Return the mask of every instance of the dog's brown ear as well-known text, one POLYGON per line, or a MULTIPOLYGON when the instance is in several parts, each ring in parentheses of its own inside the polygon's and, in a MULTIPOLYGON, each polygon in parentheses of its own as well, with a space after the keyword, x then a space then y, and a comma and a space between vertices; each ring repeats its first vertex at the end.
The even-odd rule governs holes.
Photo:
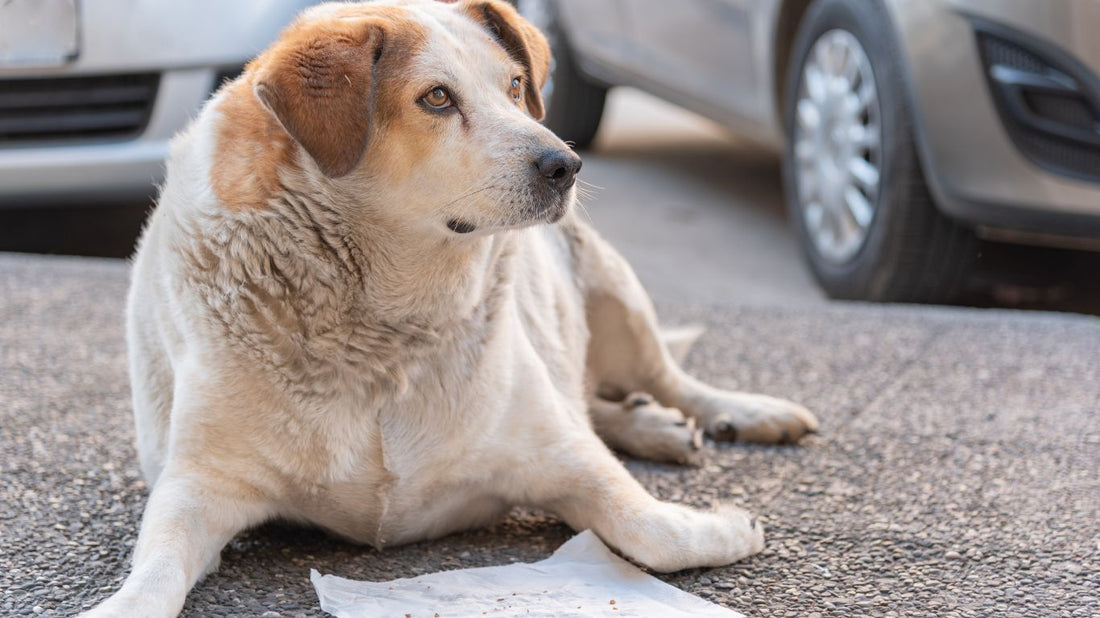
POLYGON ((374 19, 336 20, 289 29, 279 44, 266 54, 254 84, 255 95, 288 132, 315 161, 324 174, 330 177, 339 177, 347 174, 359 163, 367 147, 373 105, 372 80, 373 67, 381 53, 384 36, 382 24, 374 19))
POLYGON ((541 90, 549 76, 551 61, 551 50, 547 39, 540 31, 524 18, 509 4, 496 0, 469 1, 465 7, 467 13, 491 32, 512 58, 524 66, 526 73, 525 80, 526 86, 525 99, 528 112, 537 120, 541 120, 545 114, 541 90))

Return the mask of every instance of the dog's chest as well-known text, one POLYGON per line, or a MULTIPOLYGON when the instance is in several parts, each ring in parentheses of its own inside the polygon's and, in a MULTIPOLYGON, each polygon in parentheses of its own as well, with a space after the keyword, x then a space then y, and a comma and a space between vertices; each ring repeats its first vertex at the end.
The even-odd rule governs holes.
POLYGON ((583 415, 581 397, 586 336, 583 308, 560 245, 550 233, 539 233, 518 249, 517 282, 508 281, 467 320, 450 330, 403 338, 405 345, 380 345, 381 338, 360 328, 340 329, 340 353, 348 364, 335 381, 327 370, 306 370, 291 383, 297 392, 325 397, 315 406, 324 452, 309 478, 294 487, 286 502, 290 516, 315 523, 345 537, 378 546, 433 537, 488 522, 507 508, 497 489, 512 452, 527 455, 535 438, 531 432, 532 403, 524 399, 534 384, 550 379, 539 406, 556 397, 577 402, 576 411, 583 415))
MULTIPOLYGON (((407 350, 398 370, 387 371, 388 379, 380 379, 378 371, 366 373, 345 369, 334 383, 312 383, 311 388, 324 395, 311 406, 317 413, 318 422, 309 430, 325 448, 313 462, 301 462, 312 471, 293 486, 286 501, 291 513, 351 539, 380 546, 392 541, 428 535, 438 514, 463 512, 467 503, 481 500, 467 491, 472 481, 463 471, 480 467, 472 462, 494 417, 502 415, 499 368, 505 367, 512 342, 489 321, 481 320, 482 326, 468 328, 418 352, 407 350), (452 491, 457 486, 466 486, 466 491, 452 491)), ((314 372, 319 379, 324 372, 314 372)))
POLYGON ((457 372, 452 378, 437 376, 436 383, 416 381, 409 387, 417 391, 340 428, 336 422, 330 426, 327 464, 315 481, 301 484, 288 497, 295 515, 352 540, 380 547, 439 535, 456 529, 478 525, 494 517, 503 506, 491 496, 491 462, 482 461, 477 452, 485 450, 484 428, 489 424, 488 418, 501 413, 475 392, 468 396, 455 396, 460 376, 457 372), (431 408, 422 405, 424 398, 435 401, 431 408), (451 401, 444 399, 443 391, 452 391, 451 401))

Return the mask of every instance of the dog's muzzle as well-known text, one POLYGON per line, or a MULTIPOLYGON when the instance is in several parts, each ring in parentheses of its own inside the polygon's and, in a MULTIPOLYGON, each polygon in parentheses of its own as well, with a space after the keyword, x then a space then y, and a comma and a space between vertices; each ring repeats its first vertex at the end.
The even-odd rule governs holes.
POLYGON ((534 172, 531 187, 534 198, 527 213, 528 218, 553 223, 565 216, 572 202, 571 191, 576 182, 577 175, 582 165, 580 157, 570 149, 550 149, 539 154, 533 164, 534 172))
POLYGON ((553 149, 542 152, 535 161, 535 166, 542 182, 553 191, 564 192, 574 185, 576 177, 582 166, 582 159, 572 150, 553 149))

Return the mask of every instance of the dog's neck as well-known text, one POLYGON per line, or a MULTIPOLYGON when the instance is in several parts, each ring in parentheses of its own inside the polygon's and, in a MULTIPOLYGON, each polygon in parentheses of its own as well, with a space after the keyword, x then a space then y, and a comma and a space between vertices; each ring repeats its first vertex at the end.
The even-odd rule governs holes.
POLYGON ((302 249, 313 255, 327 256, 325 262, 343 273, 342 278, 360 310, 370 311, 373 319, 395 324, 410 322, 441 326, 466 320, 478 312, 503 288, 502 283, 510 274, 510 259, 516 232, 505 232, 477 237, 432 235, 395 221, 389 221, 368 204, 339 207, 297 192, 288 192, 284 198, 276 202, 288 230, 302 249))
POLYGON ((439 324, 468 319, 499 292, 502 280, 510 276, 509 258, 515 233, 506 232, 475 238, 428 238, 412 233, 390 232, 380 235, 367 230, 361 236, 365 262, 364 288, 369 303, 385 317, 391 319, 427 319, 439 324))
POLYGON ((429 240, 396 228, 348 225, 346 219, 328 206, 289 191, 283 200, 273 200, 265 210, 231 211, 223 209, 174 211, 170 216, 189 241, 164 248, 176 252, 190 285, 212 314, 211 324, 223 326, 222 335, 257 353, 254 358, 285 378, 288 389, 311 383, 293 371, 336 365, 353 368, 356 381, 373 384, 375 394, 401 392, 409 381, 402 368, 414 358, 440 353, 441 346, 469 345, 487 334, 487 324, 507 301, 513 266, 512 254, 519 233, 505 232, 483 237, 429 240), (280 352, 275 358, 269 352, 273 347, 280 352))

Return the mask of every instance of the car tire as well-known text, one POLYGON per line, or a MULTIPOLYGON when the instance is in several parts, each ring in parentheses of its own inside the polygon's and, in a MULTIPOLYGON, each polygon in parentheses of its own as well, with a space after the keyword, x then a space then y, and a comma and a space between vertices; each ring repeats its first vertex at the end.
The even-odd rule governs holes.
POLYGON ((587 148, 596 136, 605 105, 608 88, 591 80, 580 72, 566 34, 560 22, 556 4, 551 0, 512 0, 520 13, 544 32, 552 48, 553 60, 550 76, 543 91, 546 114, 543 123, 563 140, 572 144, 575 149, 587 148))
POLYGON ((935 205, 924 178, 914 138, 914 116, 908 100, 900 50, 884 7, 875 0, 817 0, 808 10, 796 34, 787 75, 783 113, 787 142, 784 154, 783 179, 789 212, 808 265, 824 291, 832 298, 889 302, 941 303, 960 301, 978 254, 976 234, 943 215, 935 205), (866 92, 867 85, 874 87, 874 105, 866 92), (877 166, 877 176, 866 171, 877 166), (877 148, 873 146, 876 132, 879 138, 877 148), (872 192, 870 179, 877 178, 872 192), (842 94, 846 83, 851 92, 842 94))

